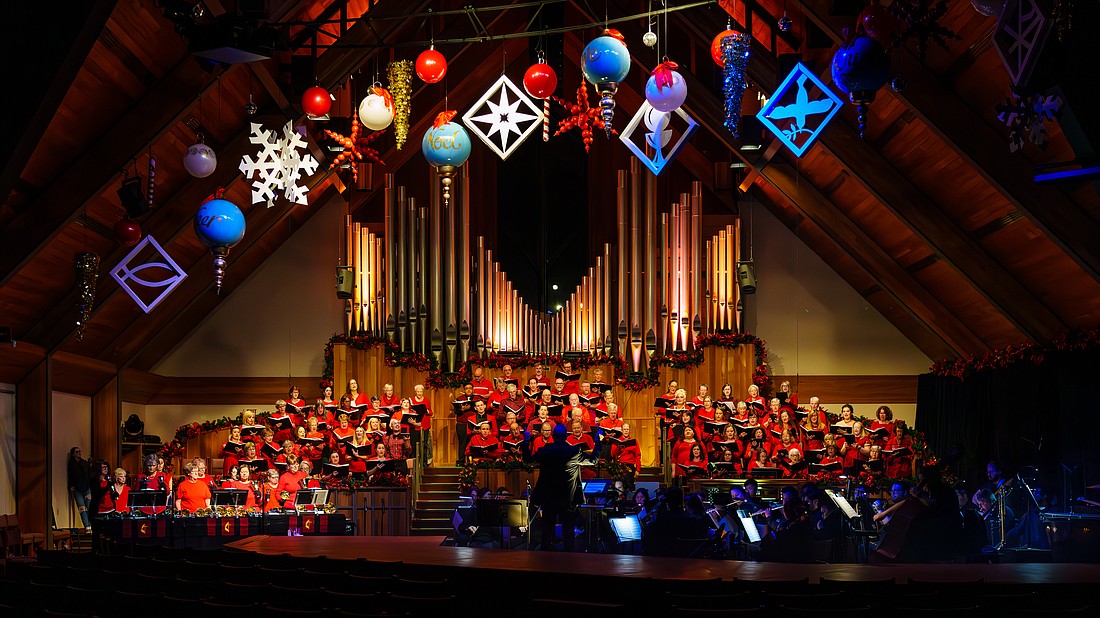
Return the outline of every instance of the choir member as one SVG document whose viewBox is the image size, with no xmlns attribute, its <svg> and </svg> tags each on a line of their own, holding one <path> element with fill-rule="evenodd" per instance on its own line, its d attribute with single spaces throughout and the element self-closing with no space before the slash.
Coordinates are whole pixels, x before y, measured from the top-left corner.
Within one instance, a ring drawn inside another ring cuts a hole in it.
<svg viewBox="0 0 1100 618">
<path fill-rule="evenodd" d="M 772 435 L 781 434 L 785 431 L 789 431 L 796 440 L 801 434 L 799 427 L 795 422 L 792 414 L 789 409 L 784 408 L 779 411 L 776 423 L 770 426 L 769 430 Z"/>
<path fill-rule="evenodd" d="M 251 409 L 244 409 L 241 414 L 242 436 L 246 429 L 250 431 L 246 439 L 255 443 L 258 448 L 263 444 L 263 434 L 262 425 L 258 424 L 255 410 Z"/>
<path fill-rule="evenodd" d="M 135 489 L 140 491 L 144 490 L 161 491 L 169 492 L 169 487 L 170 477 L 162 471 L 158 471 L 158 456 L 154 454 L 150 454 L 144 460 L 145 468 L 144 472 L 138 475 Z M 151 515 L 158 514 L 164 511 L 166 506 L 159 507 L 144 507 L 138 510 L 147 515 Z"/>
<path fill-rule="evenodd" d="M 286 403 L 300 410 L 306 406 L 306 402 L 300 397 L 300 389 L 296 386 L 291 386 L 289 390 L 288 397 Z M 297 412 L 293 415 L 296 426 L 304 422 L 304 416 Z"/>
<path fill-rule="evenodd" d="M 404 432 L 400 421 L 395 418 L 390 421 L 388 434 L 384 437 L 383 442 L 386 446 L 386 451 L 391 459 L 404 460 L 412 457 L 412 454 L 409 442 Z"/>
<path fill-rule="evenodd" d="M 544 375 L 542 366 L 540 363 L 536 363 L 533 368 L 533 374 L 530 379 L 535 381 L 537 386 L 540 391 L 546 389 L 550 386 L 550 382 L 547 376 Z"/>
<path fill-rule="evenodd" d="M 465 454 L 468 459 L 474 461 L 484 461 L 497 459 L 500 455 L 499 442 L 494 433 L 491 423 L 486 421 L 480 423 L 478 427 L 478 432 L 471 439 L 467 447 Z M 483 449 L 478 455 L 473 454 L 474 449 Z M 478 403 L 484 408 L 483 402 Z"/>
<path fill-rule="evenodd" d="M 556 423 L 554 420 L 549 417 L 548 408 L 545 404 L 539 404 L 536 417 L 529 423 L 528 431 L 533 434 L 540 433 L 544 424 L 550 424 L 551 430 Z"/>
<path fill-rule="evenodd" d="M 731 420 L 743 426 L 756 426 L 757 424 L 756 416 L 750 413 L 748 405 L 745 401 L 736 402 L 734 414 L 731 418 Z"/>
<path fill-rule="evenodd" d="M 348 381 L 348 389 L 347 396 L 349 396 L 352 406 L 360 406 L 369 404 L 370 399 L 366 394 L 359 391 L 357 380 L 353 378 Z"/>
<path fill-rule="evenodd" d="M 502 417 L 503 411 L 501 406 L 502 402 L 508 398 L 507 385 L 501 377 L 496 377 L 492 380 L 494 387 L 487 398 L 488 406 L 498 417 Z"/>
<path fill-rule="evenodd" d="M 565 381 L 559 377 L 554 379 L 554 388 L 550 395 L 554 401 L 565 399 L 570 394 L 565 391 Z"/>
<path fill-rule="evenodd" d="M 736 456 L 740 454 L 740 448 L 741 444 L 738 438 L 736 429 L 731 423 L 724 426 L 722 434 L 712 439 L 711 443 L 714 450 L 723 449 L 730 451 Z"/>
<path fill-rule="evenodd" d="M 430 401 L 425 394 L 425 388 L 423 384 L 416 384 L 413 388 L 413 396 L 410 404 L 424 407 L 424 412 L 420 421 L 421 445 L 421 460 L 425 466 L 430 466 L 433 462 L 432 440 L 431 427 L 434 414 Z"/>
<path fill-rule="evenodd" d="M 777 398 L 773 397 L 768 402 L 767 412 L 762 416 L 758 415 L 758 420 L 761 425 L 768 427 L 778 422 L 780 410 L 782 406 L 781 401 Z"/>
<path fill-rule="evenodd" d="M 239 459 L 243 456 L 244 450 L 244 444 L 241 435 L 241 428 L 237 426 L 230 427 L 230 434 L 228 439 L 221 449 L 220 454 L 223 459 L 223 474 L 231 468 L 238 465 Z"/>
<path fill-rule="evenodd" d="M 681 438 L 686 427 L 690 427 L 697 435 L 699 429 L 693 413 L 690 409 L 677 410 L 678 414 L 677 418 L 672 423 L 668 429 L 668 438 L 670 442 Z"/>
<path fill-rule="evenodd" d="M 782 477 L 796 479 L 807 479 L 807 467 L 801 464 L 803 460 L 802 452 L 798 447 L 793 447 L 788 451 L 785 465 L 780 464 L 783 470 Z"/>
<path fill-rule="evenodd" d="M 252 482 L 250 466 L 241 466 L 239 472 L 239 479 L 223 484 L 223 488 L 227 489 L 246 490 L 245 502 L 241 506 L 246 509 L 254 508 L 257 504 L 256 495 L 256 485 Z"/>
<path fill-rule="evenodd" d="M 505 384 L 505 398 L 500 401 L 500 407 L 497 415 L 500 420 L 510 411 L 516 413 L 517 421 L 522 425 L 527 423 L 526 402 L 517 389 L 516 385 L 509 383 L 501 382 Z"/>
<path fill-rule="evenodd" d="M 779 440 L 774 440 L 770 441 L 770 456 L 777 461 L 787 458 L 791 450 L 796 449 L 801 450 L 801 445 L 795 440 L 793 434 L 788 430 L 784 430 L 781 434 Z"/>
<path fill-rule="evenodd" d="M 340 412 L 337 417 L 337 424 L 331 432 L 330 449 L 339 450 L 342 454 L 344 448 L 349 440 L 354 436 L 355 429 L 351 427 L 348 414 L 344 412 Z"/>
<path fill-rule="evenodd" d="M 460 467 L 464 466 L 464 454 L 470 438 L 469 422 L 473 415 L 473 408 L 465 408 L 456 418 L 456 434 L 458 449 L 456 461 L 456 465 Z M 472 383 L 467 383 L 462 391 L 456 391 L 453 401 L 458 402 L 466 402 L 475 400 Z"/>
<path fill-rule="evenodd" d="M 883 447 L 893 434 L 894 423 L 893 415 L 889 406 L 883 405 L 876 410 L 876 418 L 870 423 L 870 430 L 876 433 L 875 439 L 875 443 Z"/>
<path fill-rule="evenodd" d="M 206 460 L 200 457 L 195 457 L 192 462 L 199 468 L 199 480 L 205 483 L 208 487 L 212 488 L 216 486 L 216 482 L 214 478 L 207 474 L 207 464 Z"/>
<path fill-rule="evenodd" d="M 733 403 L 735 399 L 733 388 L 731 384 L 727 382 L 722 387 L 717 401 L 724 403 Z"/>
<path fill-rule="evenodd" d="M 703 405 L 703 400 L 708 396 L 709 388 L 707 384 L 701 384 L 698 386 L 697 395 L 690 401 L 697 406 Z"/>
<path fill-rule="evenodd" d="M 621 427 L 622 437 L 617 441 L 613 441 L 611 447 L 611 458 L 621 464 L 628 466 L 633 472 L 636 478 L 640 466 L 641 452 L 636 440 L 631 437 L 631 424 L 624 422 Z"/>
<path fill-rule="evenodd" d="M 765 407 L 766 403 L 764 399 L 760 394 L 760 388 L 755 384 L 750 384 L 747 389 L 747 397 L 743 400 L 750 405 L 758 408 Z"/>
<path fill-rule="evenodd" d="M 300 467 L 300 459 L 296 454 L 291 454 L 286 456 L 287 470 L 280 475 L 278 481 L 277 492 L 284 508 L 290 509 L 294 507 L 296 491 L 303 487 L 302 482 L 305 476 Z"/>
<path fill-rule="evenodd" d="M 322 396 L 320 400 L 325 407 L 338 406 L 338 402 L 334 400 L 334 392 L 332 386 L 325 386 L 323 390 Z"/>
<path fill-rule="evenodd" d="M 770 459 L 769 454 L 766 448 L 761 447 L 754 450 L 754 456 L 748 465 L 746 472 L 751 475 L 756 468 L 770 468 L 774 467 L 774 462 Z"/>
<path fill-rule="evenodd" d="M 785 380 L 780 383 L 777 393 L 777 397 L 781 400 L 782 405 L 791 407 L 792 408 L 797 407 L 798 403 L 797 395 L 792 392 L 790 381 Z"/>
<path fill-rule="evenodd" d="M 595 449 L 594 441 L 591 435 L 587 433 L 583 422 L 579 419 L 574 418 L 570 425 L 571 432 L 566 441 L 568 444 L 581 447 L 581 451 L 586 455 L 592 454 Z"/>
<path fill-rule="evenodd" d="M 846 434 L 850 434 L 856 422 L 854 419 L 854 409 L 851 404 L 845 404 L 841 406 L 840 419 L 833 424 L 833 426 L 843 428 L 842 432 Z"/>
<path fill-rule="evenodd" d="M 538 434 L 532 441 L 531 448 L 531 454 L 534 455 L 538 450 L 547 445 L 553 443 L 553 431 L 555 424 L 551 422 L 547 422 L 542 424 Z"/>
<path fill-rule="evenodd" d="M 502 372 L 501 379 L 505 381 L 506 384 L 510 384 L 518 387 L 518 379 L 513 376 L 513 368 L 510 364 L 506 364 L 502 366 L 501 371 Z"/>
<path fill-rule="evenodd" d="M 360 413 L 356 408 L 354 401 L 354 397 L 349 394 L 346 394 L 341 397 L 338 409 L 336 413 L 337 420 L 341 414 L 346 415 L 353 424 L 359 424 L 360 418 Z"/>
<path fill-rule="evenodd" d="M 623 422 L 619 414 L 619 409 L 617 405 L 611 402 L 607 410 L 607 415 L 599 421 L 598 426 L 603 429 L 621 429 Z"/>
<path fill-rule="evenodd" d="M 686 461 L 679 466 L 686 476 L 693 478 L 709 478 L 708 458 L 701 442 L 697 441 L 691 445 Z"/>
<path fill-rule="evenodd" d="M 886 458 L 886 475 L 891 478 L 902 478 L 912 476 L 912 460 L 911 456 L 912 440 L 906 433 L 906 427 L 903 421 L 896 421 L 893 426 L 893 432 L 884 449 L 884 454 Z"/>
<path fill-rule="evenodd" d="M 502 458 L 513 461 L 524 461 L 530 454 L 529 441 L 522 427 L 516 422 L 512 422 L 509 426 L 509 433 L 501 439 L 502 451 Z"/>
<path fill-rule="evenodd" d="M 536 378 L 532 377 L 528 381 L 521 393 L 526 401 L 532 404 L 540 398 L 542 391 L 545 387 L 539 384 Z"/>
<path fill-rule="evenodd" d="M 566 379 L 564 386 L 564 394 L 579 393 L 579 379 Z M 570 376 L 575 375 L 573 372 L 572 362 L 567 360 L 562 363 L 561 368 L 561 372 Z"/>
<path fill-rule="evenodd" d="M 497 431 L 496 424 L 496 418 L 488 412 L 485 401 L 479 400 L 474 402 L 474 411 L 469 420 L 470 427 L 477 427 L 480 432 L 480 426 L 485 423 L 489 423 L 491 433 L 495 435 Z"/>
<path fill-rule="evenodd" d="M 210 508 L 211 493 L 209 485 L 201 480 L 201 476 L 204 469 L 200 468 L 194 460 L 183 467 L 187 475 L 179 484 L 176 490 L 175 507 L 177 511 L 183 511 L 194 514 L 199 508 Z"/>
<path fill-rule="evenodd" d="M 816 416 L 820 425 L 827 426 L 828 424 L 828 418 L 825 409 L 820 404 L 820 398 L 816 396 L 811 396 L 809 400 L 809 407 L 807 410 L 807 422 L 811 416 L 812 417 Z"/>
<path fill-rule="evenodd" d="M 323 399 L 317 399 L 312 407 L 309 411 L 307 417 L 307 424 L 309 419 L 316 419 L 319 426 L 322 422 L 325 426 L 319 430 L 326 432 L 330 432 L 335 424 L 333 410 L 328 406 L 333 405 L 339 406 L 336 404 L 327 404 Z"/>
<path fill-rule="evenodd" d="M 294 423 L 292 417 L 286 412 L 286 402 L 281 399 L 275 402 L 276 410 L 269 418 L 270 422 L 277 423 L 275 431 L 275 441 L 280 444 L 286 440 L 294 438 Z"/>
<path fill-rule="evenodd" d="M 678 464 L 684 464 L 688 459 L 692 446 L 697 443 L 695 435 L 694 423 L 682 425 L 682 436 L 675 440 L 672 444 L 670 457 L 672 462 Z"/>
<path fill-rule="evenodd" d="M 734 478 L 742 472 L 742 466 L 732 449 L 724 447 L 720 447 L 714 451 L 714 461 L 728 464 L 721 467 L 716 467 L 713 476 L 722 479 Z"/>
<path fill-rule="evenodd" d="M 492 382 L 484 376 L 484 369 L 478 365 L 473 368 L 473 376 L 470 383 L 473 389 L 473 394 L 484 398 L 488 398 L 492 389 Z"/>
<path fill-rule="evenodd" d="M 326 441 L 324 433 L 319 430 L 319 423 L 317 417 L 310 417 L 307 422 L 307 426 L 304 437 L 311 441 L 303 450 L 306 459 L 310 460 L 315 467 L 317 463 L 321 461 L 324 453 Z M 315 443 L 314 440 L 320 440 Z"/>
<path fill-rule="evenodd" d="M 858 462 L 866 461 L 869 457 L 871 447 L 873 443 L 872 437 L 870 433 L 864 430 L 862 422 L 858 421 L 854 421 L 852 434 L 846 438 L 846 442 L 851 446 L 845 449 L 845 468 L 850 469 L 856 467 Z"/>
<path fill-rule="evenodd" d="M 280 476 L 278 470 L 272 468 L 267 471 L 266 476 L 266 481 L 261 486 L 261 499 L 263 503 L 263 511 L 266 512 L 274 509 L 278 509 L 282 508 L 282 502 L 280 498 Z"/>
<path fill-rule="evenodd" d="M 365 428 L 361 426 L 355 428 L 352 439 L 348 442 L 345 451 L 345 456 L 349 464 L 349 473 L 353 474 L 366 472 L 366 461 L 372 457 L 374 444 L 373 439 L 367 437 Z"/>
</svg>

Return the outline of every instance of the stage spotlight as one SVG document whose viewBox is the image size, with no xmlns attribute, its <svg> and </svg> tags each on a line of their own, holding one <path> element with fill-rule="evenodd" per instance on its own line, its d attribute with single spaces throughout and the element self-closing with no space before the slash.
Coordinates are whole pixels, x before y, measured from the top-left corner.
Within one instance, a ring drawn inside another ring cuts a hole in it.
<svg viewBox="0 0 1100 618">
<path fill-rule="evenodd" d="M 742 294 L 748 295 L 756 293 L 756 280 L 754 263 L 750 260 L 745 262 L 739 262 L 737 270 L 738 276 L 738 284 Z"/>
<path fill-rule="evenodd" d="M 144 424 L 140 417 L 136 414 L 131 414 L 122 425 L 122 442 L 139 442 L 143 441 L 144 431 Z"/>
</svg>

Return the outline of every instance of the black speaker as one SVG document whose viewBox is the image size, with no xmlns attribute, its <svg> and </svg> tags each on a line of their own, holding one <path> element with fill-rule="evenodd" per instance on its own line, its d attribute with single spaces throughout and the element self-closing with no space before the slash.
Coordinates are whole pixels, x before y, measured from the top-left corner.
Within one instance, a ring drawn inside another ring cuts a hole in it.
<svg viewBox="0 0 1100 618">
<path fill-rule="evenodd" d="M 145 214 L 149 211 L 149 207 L 145 193 L 142 186 L 140 178 L 136 177 L 132 177 L 124 178 L 120 187 L 117 192 L 121 204 L 125 210 L 129 218 L 138 218 Z"/>
</svg>

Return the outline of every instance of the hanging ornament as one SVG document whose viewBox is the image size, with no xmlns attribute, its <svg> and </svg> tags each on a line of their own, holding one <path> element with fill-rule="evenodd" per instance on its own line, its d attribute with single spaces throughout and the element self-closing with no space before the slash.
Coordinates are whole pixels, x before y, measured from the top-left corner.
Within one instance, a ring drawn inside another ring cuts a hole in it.
<svg viewBox="0 0 1100 618">
<path fill-rule="evenodd" d="M 124 246 L 132 246 L 141 240 L 142 232 L 138 224 L 134 221 L 128 218 L 122 218 L 113 227 L 114 240 Z"/>
<path fill-rule="evenodd" d="M 431 84 L 437 83 L 443 79 L 447 71 L 447 62 L 444 56 L 439 52 L 435 50 L 434 45 L 420 54 L 416 59 L 415 68 L 416 72 L 419 78 L 426 83 Z"/>
<path fill-rule="evenodd" d="M 856 34 L 869 37 L 877 41 L 886 49 L 890 49 L 896 40 L 899 24 L 897 18 L 888 10 L 884 6 L 873 1 L 857 16 L 856 29 Z"/>
<path fill-rule="evenodd" d="M 156 159 L 150 152 L 148 164 L 147 183 L 148 190 L 147 191 L 147 203 L 150 208 L 152 208 L 154 203 L 154 191 L 155 179 Z"/>
<path fill-rule="evenodd" d="M 309 119 L 315 120 L 328 119 L 328 113 L 331 108 L 332 102 L 332 97 L 328 91 L 318 85 L 309 88 L 303 93 L 301 102 L 303 110 Z"/>
<path fill-rule="evenodd" d="M 642 36 L 642 41 L 645 46 L 651 48 L 655 46 L 657 42 L 657 35 L 650 29 Z"/>
<path fill-rule="evenodd" d="M 558 77 L 556 73 L 552 67 L 546 63 L 544 58 L 540 53 L 539 61 L 528 68 L 524 75 L 523 82 L 525 90 L 530 96 L 541 99 L 547 99 L 552 96 L 557 87 Z"/>
<path fill-rule="evenodd" d="M 409 120 L 411 113 L 411 86 L 413 63 L 408 60 L 402 60 L 389 63 L 387 70 L 387 74 L 389 82 L 389 92 L 392 96 L 393 103 L 396 146 L 398 150 L 402 148 L 407 138 L 409 126 Z"/>
<path fill-rule="evenodd" d="M 583 79 L 576 93 L 576 103 L 570 103 L 558 97 L 552 99 L 567 110 L 568 116 L 559 123 L 558 128 L 554 135 L 556 137 L 572 129 L 578 129 L 581 133 L 586 152 L 589 152 L 593 140 L 592 135 L 594 129 L 605 129 L 605 123 L 600 116 L 601 109 L 589 107 L 587 85 Z M 617 134 L 613 129 L 611 132 Z"/>
<path fill-rule="evenodd" d="M 986 16 L 996 17 L 1000 15 L 1004 7 L 1006 0 L 971 0 L 971 3 L 974 9 L 979 13 Z"/>
<path fill-rule="evenodd" d="M 378 131 L 387 128 L 394 120 L 394 109 L 393 100 L 388 91 L 376 83 L 370 90 L 371 94 L 367 95 L 361 102 L 358 109 L 358 116 L 363 125 L 371 130 Z"/>
<path fill-rule="evenodd" d="M 334 169 L 347 163 L 352 171 L 353 181 L 358 182 L 358 167 L 357 162 L 363 162 L 365 157 L 373 162 L 384 165 L 379 153 L 376 149 L 370 148 L 369 144 L 382 135 L 385 131 L 376 131 L 367 136 L 361 136 L 360 124 L 357 117 L 353 113 L 351 131 L 348 137 L 327 129 L 324 131 L 329 137 L 341 145 L 343 149 L 332 161 L 328 169 Z"/>
<path fill-rule="evenodd" d="M 243 239 L 246 227 L 245 216 L 237 206 L 221 197 L 224 193 L 224 189 L 220 189 L 204 202 L 193 219 L 193 228 L 199 240 L 209 248 L 214 259 L 213 263 L 215 275 L 215 291 L 219 295 L 227 266 L 226 258 L 230 249 Z"/>
<path fill-rule="evenodd" d="M 892 89 L 896 92 L 901 93 L 905 90 L 908 84 L 907 80 L 903 76 L 898 75 L 892 79 L 890 84 Z"/>
<path fill-rule="evenodd" d="M 675 70 L 679 67 L 676 62 L 666 61 L 658 65 L 654 70 L 646 85 L 645 92 L 646 99 L 653 108 L 661 112 L 671 112 L 681 106 L 686 99 L 687 93 L 686 83 L 680 73 Z"/>
<path fill-rule="evenodd" d="M 929 42 L 933 42 L 945 50 L 950 51 L 946 42 L 951 39 L 958 40 L 962 39 L 954 31 L 944 26 L 940 22 L 948 10 L 947 0 L 895 0 L 888 9 L 897 19 L 900 25 L 900 33 L 895 43 L 901 45 L 911 38 L 917 40 L 917 54 L 922 63 L 925 59 Z"/>
<path fill-rule="evenodd" d="M 308 188 L 299 184 L 303 176 L 310 176 L 317 171 L 319 163 L 308 151 L 308 143 L 304 140 L 305 126 L 294 127 L 292 120 L 283 127 L 281 139 L 275 131 L 265 130 L 259 123 L 251 123 L 250 143 L 261 147 L 254 161 L 250 155 L 243 156 L 239 168 L 245 178 L 252 180 L 252 204 L 267 201 L 268 208 L 274 207 L 277 190 L 292 204 L 307 204 Z"/>
<path fill-rule="evenodd" d="M 247 102 L 244 107 L 247 116 L 254 116 L 258 111 L 258 106 L 254 103 L 253 98 L 250 92 L 248 104 Z"/>
<path fill-rule="evenodd" d="M 587 80 L 596 86 L 601 97 L 600 104 L 600 116 L 603 121 L 606 134 L 609 138 L 612 131 L 612 122 L 614 115 L 615 103 L 614 99 L 618 86 L 628 74 L 630 66 L 630 56 L 622 34 L 616 30 L 605 29 L 603 36 L 597 37 L 586 46 L 582 54 L 581 63 L 582 72 Z"/>
<path fill-rule="evenodd" d="M 746 75 L 751 43 L 751 37 L 747 34 L 734 31 L 729 31 L 733 33 L 722 39 L 724 112 L 724 124 L 734 137 L 738 137 L 743 95 L 747 84 Z"/>
<path fill-rule="evenodd" d="M 737 30 L 727 29 L 718 34 L 712 41 L 710 50 L 712 58 L 719 67 L 724 67 L 724 58 L 722 48 L 722 41 L 727 37 L 736 34 L 740 34 Z"/>
<path fill-rule="evenodd" d="M 785 33 L 790 32 L 793 25 L 793 21 L 785 14 L 777 20 L 777 25 L 779 30 Z"/>
<path fill-rule="evenodd" d="M 200 134 L 196 143 L 189 147 L 183 159 L 184 166 L 190 175 L 197 178 L 205 178 L 211 175 L 215 171 L 217 164 L 217 156 L 213 149 L 204 144 L 204 136 Z"/>
<path fill-rule="evenodd" d="M 653 108 L 648 102 L 642 104 L 629 123 L 620 138 L 623 143 L 655 176 L 660 174 L 677 155 L 697 128 L 699 124 L 680 107 L 669 113 L 662 112 Z M 679 139 L 672 140 L 677 134 Z M 638 130 L 644 125 L 644 130 Z"/>
<path fill-rule="evenodd" d="M 504 161 L 535 131 L 539 128 L 542 118 L 539 108 L 504 74 L 466 112 L 462 117 L 463 123 Z"/>
<path fill-rule="evenodd" d="M 839 47 L 832 60 L 832 76 L 835 84 L 844 92 L 848 94 L 851 102 L 857 105 L 860 137 L 865 134 L 867 105 L 874 101 L 877 91 L 888 81 L 890 69 L 890 60 L 883 46 L 877 41 L 867 36 L 856 36 L 852 41 Z"/>
<path fill-rule="evenodd" d="M 1009 140 L 1010 152 L 1015 152 L 1023 148 L 1025 139 L 1043 150 L 1047 149 L 1048 143 L 1044 122 L 1052 121 L 1059 115 L 1062 99 L 1054 95 L 1045 96 L 1041 95 L 1027 96 L 1014 95 L 1009 99 L 995 106 L 998 120 L 1010 129 Z"/>
<path fill-rule="evenodd" d="M 442 180 L 444 204 L 449 204 L 452 180 L 459 167 L 468 160 L 471 150 L 471 143 L 468 133 L 460 124 L 450 121 L 457 115 L 457 111 L 449 110 L 438 114 L 422 141 L 422 153 L 429 163 L 434 166 Z"/>
<path fill-rule="evenodd" d="M 74 262 L 78 295 L 77 303 L 78 315 L 76 323 L 76 338 L 79 342 L 82 339 L 91 316 L 92 310 L 94 304 L 100 259 L 97 254 L 90 252 L 81 252 L 76 255 Z"/>
<path fill-rule="evenodd" d="M 126 292 L 145 313 L 149 313 L 177 287 L 188 276 L 152 236 L 146 236 L 109 273 L 122 290 Z"/>
</svg>

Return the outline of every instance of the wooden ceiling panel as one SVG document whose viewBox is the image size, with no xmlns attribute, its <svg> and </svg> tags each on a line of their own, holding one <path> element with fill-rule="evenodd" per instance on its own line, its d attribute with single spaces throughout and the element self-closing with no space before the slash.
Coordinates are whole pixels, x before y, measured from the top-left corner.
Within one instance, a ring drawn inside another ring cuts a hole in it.
<svg viewBox="0 0 1100 618">
<path fill-rule="evenodd" d="M 1026 335 L 1021 332 L 999 311 L 984 298 L 976 294 L 963 278 L 953 268 L 941 261 L 937 261 L 912 274 L 919 282 L 956 315 L 991 348 L 995 348 L 1026 340 Z"/>
<path fill-rule="evenodd" d="M 138 2 L 123 2 L 115 12 L 108 24 L 109 31 L 148 71 L 152 75 L 158 79 L 167 74 L 187 52 L 187 42 L 174 31 L 174 26 L 161 16 L 160 11 L 154 3 Z"/>
</svg>

